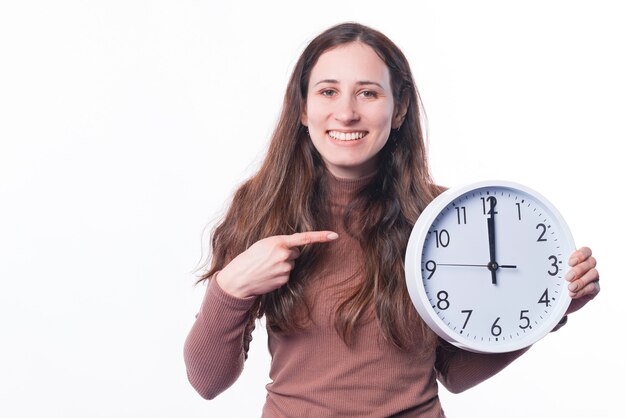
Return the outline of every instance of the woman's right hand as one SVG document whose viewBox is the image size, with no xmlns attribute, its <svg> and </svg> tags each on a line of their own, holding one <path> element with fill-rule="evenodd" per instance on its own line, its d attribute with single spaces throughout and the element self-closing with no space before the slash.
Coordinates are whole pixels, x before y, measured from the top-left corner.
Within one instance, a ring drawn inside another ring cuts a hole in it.
<svg viewBox="0 0 626 418">
<path fill-rule="evenodd" d="M 243 298 L 265 294 L 282 286 L 286 283 L 300 253 L 299 247 L 309 244 L 331 242 L 339 236 L 331 231 L 312 231 L 285 235 L 267 237 L 258 241 L 236 257 L 218 273 L 216 279 L 220 287 L 227 293 L 235 297 Z"/>
</svg>

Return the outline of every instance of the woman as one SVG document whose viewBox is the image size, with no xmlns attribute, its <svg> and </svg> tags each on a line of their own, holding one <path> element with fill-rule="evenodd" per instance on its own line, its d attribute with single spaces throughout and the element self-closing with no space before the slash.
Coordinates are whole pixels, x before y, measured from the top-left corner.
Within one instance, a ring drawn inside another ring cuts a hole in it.
<svg viewBox="0 0 626 418">
<path fill-rule="evenodd" d="M 411 303 L 405 286 L 403 258 L 411 229 L 422 210 L 441 190 L 430 178 L 420 121 L 420 102 L 407 61 L 399 49 L 379 31 L 353 23 L 335 26 L 320 34 L 305 49 L 295 67 L 286 92 L 283 109 L 262 168 L 236 192 L 227 215 L 213 233 L 211 266 L 201 280 L 210 280 L 203 304 L 184 347 L 189 380 L 204 398 L 213 398 L 231 385 L 241 373 L 256 319 L 265 314 L 272 362 L 263 417 L 326 416 L 383 417 L 392 416 L 444 417 L 437 393 L 437 379 L 452 392 L 460 392 L 492 376 L 524 352 L 485 355 L 462 351 L 438 339 L 421 321 Z M 599 292 L 595 261 L 588 248 L 581 248 L 570 257 L 571 312 L 576 311 Z"/>
</svg>

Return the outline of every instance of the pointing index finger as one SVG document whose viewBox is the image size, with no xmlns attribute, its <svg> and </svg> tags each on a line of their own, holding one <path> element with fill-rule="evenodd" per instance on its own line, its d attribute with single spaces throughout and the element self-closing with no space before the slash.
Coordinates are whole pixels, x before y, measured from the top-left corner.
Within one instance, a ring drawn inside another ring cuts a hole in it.
<svg viewBox="0 0 626 418">
<path fill-rule="evenodd" d="M 308 231 L 285 236 L 285 244 L 289 247 L 296 247 L 314 243 L 320 243 L 329 242 L 334 240 L 338 238 L 338 234 L 334 232 L 330 231 Z"/>
</svg>

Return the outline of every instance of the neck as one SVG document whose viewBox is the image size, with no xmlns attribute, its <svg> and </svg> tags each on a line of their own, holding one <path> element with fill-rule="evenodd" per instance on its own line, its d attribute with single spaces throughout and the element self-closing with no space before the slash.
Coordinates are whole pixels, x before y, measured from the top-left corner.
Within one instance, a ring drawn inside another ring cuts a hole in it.
<svg viewBox="0 0 626 418">
<path fill-rule="evenodd" d="M 358 192 L 365 186 L 372 181 L 376 173 L 375 172 L 359 178 L 340 178 L 327 171 L 326 174 L 326 178 L 329 196 L 331 203 L 342 206 L 344 206 L 354 199 Z"/>
</svg>

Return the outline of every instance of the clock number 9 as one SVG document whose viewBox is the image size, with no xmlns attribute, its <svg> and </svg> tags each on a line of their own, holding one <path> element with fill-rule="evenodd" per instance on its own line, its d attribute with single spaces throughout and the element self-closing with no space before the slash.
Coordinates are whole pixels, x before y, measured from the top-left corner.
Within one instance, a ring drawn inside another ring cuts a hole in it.
<svg viewBox="0 0 626 418">
<path fill-rule="evenodd" d="M 497 337 L 502 333 L 502 329 L 497 323 L 500 319 L 500 317 L 497 317 L 493 324 L 491 328 L 491 334 L 496 337 Z"/>
<path fill-rule="evenodd" d="M 552 276 L 556 276 L 558 274 L 559 268 L 557 262 L 558 264 L 558 260 L 556 256 L 552 255 L 547 259 L 552 260 L 552 262 L 551 266 L 554 267 L 554 271 L 549 270 L 548 273 L 548 274 Z"/>
<path fill-rule="evenodd" d="M 430 260 L 425 263 L 425 269 L 430 273 L 426 279 L 429 280 L 434 274 L 436 270 L 436 263 L 432 260 Z"/>
<path fill-rule="evenodd" d="M 441 291 L 437 293 L 438 302 L 437 303 L 437 307 L 441 310 L 445 310 L 449 308 L 450 304 L 448 300 L 448 293 L 445 291 Z"/>
</svg>

